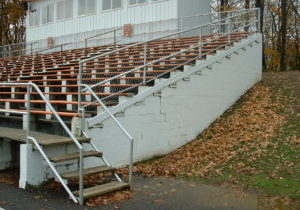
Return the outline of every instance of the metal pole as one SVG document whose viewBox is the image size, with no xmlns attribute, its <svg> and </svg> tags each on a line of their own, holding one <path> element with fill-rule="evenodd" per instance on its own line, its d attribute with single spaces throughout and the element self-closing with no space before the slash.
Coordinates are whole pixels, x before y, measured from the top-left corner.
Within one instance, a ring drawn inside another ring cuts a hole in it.
<svg viewBox="0 0 300 210">
<path fill-rule="evenodd" d="M 228 33 L 229 35 L 228 34 L 229 38 L 228 36 L 229 47 L 231 44 L 231 20 L 232 16 L 230 14 L 229 12 L 229 14 L 230 18 L 229 18 L 228 22 L 229 20 L 228 25 Z"/>
<path fill-rule="evenodd" d="M 199 39 L 199 55 L 201 59 L 202 57 L 202 52 L 203 44 L 203 40 L 201 39 L 203 39 L 202 35 L 203 37 L 202 31 L 202 27 L 200 28 Z"/>
<path fill-rule="evenodd" d="M 114 31 L 114 47 L 116 50 L 117 44 L 116 31 L 115 29 Z"/>
<path fill-rule="evenodd" d="M 220 12 L 219 15 L 219 34 L 221 34 L 221 29 L 222 25 L 221 27 L 222 21 L 222 16 Z"/>
<path fill-rule="evenodd" d="M 134 140 L 132 139 L 130 139 L 130 156 L 129 171 L 129 184 L 131 189 L 133 188 L 132 184 L 133 170 L 133 148 Z"/>
<path fill-rule="evenodd" d="M 33 44 L 31 42 L 30 46 L 31 48 L 31 56 L 33 53 Z"/>
<path fill-rule="evenodd" d="M 87 43 L 87 39 L 85 39 L 85 55 L 87 58 L 87 46 L 88 48 Z"/>
<path fill-rule="evenodd" d="M 183 36 L 183 32 L 182 34 L 183 30 L 183 17 L 181 17 L 181 29 L 180 38 L 184 37 Z"/>
<path fill-rule="evenodd" d="M 82 93 L 81 95 L 82 89 L 81 90 L 82 84 L 82 78 L 83 64 L 81 61 L 79 64 L 79 68 L 78 83 L 78 111 L 79 117 L 81 117 L 82 103 Z"/>
<path fill-rule="evenodd" d="M 27 126 L 26 131 L 27 143 L 28 145 L 28 140 L 30 136 L 30 111 L 31 103 L 30 105 L 31 95 L 31 85 L 28 85 L 27 88 L 27 103 L 26 101 L 27 105 L 26 110 L 27 111 L 26 120 L 27 125 L 25 126 Z"/>
<path fill-rule="evenodd" d="M 83 160 L 83 150 L 81 147 L 80 152 L 80 156 L 79 171 L 79 204 L 82 205 L 84 204 L 83 195 L 83 169 L 84 165 Z"/>
<path fill-rule="evenodd" d="M 145 86 L 146 82 L 146 78 L 147 64 L 147 43 L 145 43 L 144 46 L 144 63 L 145 67 L 144 65 L 143 78 L 143 83 Z"/>
<path fill-rule="evenodd" d="M 260 34 L 262 31 L 261 30 L 261 26 L 260 22 L 261 18 L 261 11 L 259 8 L 257 11 L 257 21 L 256 19 L 257 23 L 257 30 Z"/>
</svg>

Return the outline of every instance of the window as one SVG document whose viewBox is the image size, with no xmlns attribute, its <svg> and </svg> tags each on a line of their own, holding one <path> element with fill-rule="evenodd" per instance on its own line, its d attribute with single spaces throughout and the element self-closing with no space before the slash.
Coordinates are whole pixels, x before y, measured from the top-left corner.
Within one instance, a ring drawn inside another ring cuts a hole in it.
<svg viewBox="0 0 300 210">
<path fill-rule="evenodd" d="M 121 0 L 103 0 L 103 10 L 115 9 L 120 8 L 121 8 L 122 4 Z"/>
<path fill-rule="evenodd" d="M 52 3 L 47 5 L 43 7 L 42 8 L 42 24 L 45 24 L 53 22 L 54 18 L 54 4 Z"/>
<path fill-rule="evenodd" d="M 79 15 L 83 15 L 92 14 L 96 12 L 96 1 L 94 0 L 78 0 L 78 11 Z"/>
<path fill-rule="evenodd" d="M 62 0 L 57 3 L 57 20 L 61 20 L 70 19 L 73 17 L 73 0 Z"/>
<path fill-rule="evenodd" d="M 32 12 L 30 10 L 29 19 L 29 26 L 34 27 L 39 25 L 39 11 L 40 10 L 36 9 Z"/>
<path fill-rule="evenodd" d="M 133 5 L 146 3 L 146 0 L 129 0 L 129 5 Z"/>
</svg>

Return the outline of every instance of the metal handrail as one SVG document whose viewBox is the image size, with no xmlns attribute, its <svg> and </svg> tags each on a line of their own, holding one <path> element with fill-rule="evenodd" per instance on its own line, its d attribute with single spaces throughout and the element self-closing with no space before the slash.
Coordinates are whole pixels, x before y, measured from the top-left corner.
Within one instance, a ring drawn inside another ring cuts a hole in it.
<svg viewBox="0 0 300 210">
<path fill-rule="evenodd" d="M 223 37 L 227 37 L 230 33 L 226 33 L 218 37 L 206 42 L 201 42 L 200 44 L 191 46 L 191 47 L 181 51 L 164 57 L 148 63 L 118 75 L 114 77 L 101 82 L 102 83 L 98 83 L 98 85 L 101 85 L 113 80 L 116 79 L 120 78 L 130 73 L 133 73 L 142 69 L 144 69 L 148 66 L 164 60 L 189 51 L 191 50 L 202 46 Z M 147 81 L 147 82 L 151 82 L 157 78 L 162 76 L 180 67 L 185 65 L 198 58 L 203 56 L 210 55 L 208 54 L 224 47 L 225 45 L 213 49 L 206 52 L 207 53 L 202 53 L 196 57 L 193 58 L 183 63 L 181 63 L 177 66 L 159 75 L 152 79 L 148 80 Z M 113 97 L 121 93 L 126 92 L 137 87 L 141 85 L 141 83 L 125 89 L 118 92 L 102 98 L 102 100 L 105 100 Z M 85 108 L 97 102 L 93 102 L 88 104 L 84 105 Z M 238 31 L 238 29 L 234 30 L 236 31 L 231 31 L 231 33 Z M 249 24 L 245 27 L 253 25 Z M 142 83 L 145 84 L 145 81 Z M 89 86 L 90 88 L 93 86 Z"/>
<path fill-rule="evenodd" d="M 131 48 L 136 46 L 145 44 L 151 42 L 161 39 L 163 39 L 183 33 L 186 33 L 209 25 L 214 24 L 221 22 L 225 20 L 228 20 L 235 17 L 241 16 L 241 14 L 233 16 L 220 20 L 210 23 L 205 24 L 200 26 L 195 27 L 185 30 L 166 35 L 156 38 L 140 42 L 130 45 L 124 46 L 126 47 L 120 48 L 118 49 L 110 52 L 99 55 L 86 59 L 80 61 L 79 63 L 83 63 L 82 64 L 92 60 L 112 54 L 123 50 Z M 251 9 L 250 11 L 254 10 L 260 11 L 257 9 Z M 246 13 L 243 14 L 247 14 L 247 11 Z"/>
<path fill-rule="evenodd" d="M 164 60 L 189 51 L 193 49 L 197 48 L 209 43 L 217 40 L 221 38 L 226 37 L 231 34 L 238 31 L 238 29 L 231 31 L 216 38 L 214 38 L 208 41 L 204 42 L 201 41 L 201 43 L 197 45 L 194 45 L 188 48 L 175 53 L 161 58 L 135 68 L 125 72 L 98 83 L 96 85 L 88 86 L 90 90 L 94 87 L 104 84 L 127 75 L 128 74 L 133 73 L 142 69 L 146 70 L 147 66 L 148 66 Z M 158 77 L 162 76 L 174 70 L 191 62 L 191 61 L 203 56 L 209 55 L 209 53 L 213 52 L 225 46 L 220 46 L 220 47 L 212 49 L 212 50 L 205 52 L 207 53 L 202 53 L 198 56 L 187 61 L 183 63 L 181 63 L 177 66 L 157 76 Z M 128 91 L 137 87 L 141 85 L 142 84 L 137 84 L 131 87 L 130 87 L 118 92 L 102 98 L 102 100 L 105 100 L 113 97 L 121 93 Z M 83 108 L 85 108 L 97 102 L 91 102 L 91 103 L 84 105 Z M 248 27 L 258 22 L 258 21 L 254 22 L 244 26 L 244 27 Z M 148 80 L 147 82 L 153 81 L 155 78 Z M 231 42 L 229 39 L 229 44 L 231 44 Z M 145 84 L 145 81 L 143 81 L 143 84 Z"/>
<path fill-rule="evenodd" d="M 70 43 L 66 43 L 58 45 L 48 48 L 35 52 L 36 54 L 40 54 L 39 53 L 54 49 L 59 48 L 60 46 L 61 54 L 63 50 L 63 46 L 72 44 L 72 42 L 68 42 Z"/>
<path fill-rule="evenodd" d="M 89 86 L 85 84 L 81 84 L 80 86 L 86 88 L 96 100 L 104 109 L 109 115 L 121 130 L 127 137 L 129 139 L 130 143 L 130 149 L 129 168 L 129 184 L 132 189 L 132 184 L 133 166 L 133 151 L 134 139 L 132 136 L 126 129 L 118 120 L 110 111 L 107 107 L 102 101 Z M 84 108 L 84 107 L 83 108 L 82 106 L 83 110 L 80 111 L 84 113 Z M 84 119 L 84 115 L 83 113 L 82 119 Z"/>
<path fill-rule="evenodd" d="M 6 45 L 4 45 L 0 46 L 3 50 L 1 53 L 0 51 L 0 55 L 10 54 L 14 52 L 19 52 L 26 51 L 26 47 L 29 46 L 30 46 L 30 54 L 33 54 L 33 45 L 39 43 L 38 41 L 29 43 L 23 42 L 17 43 Z M 10 48 L 15 46 L 19 46 L 18 45 L 24 46 L 20 49 L 12 50 L 5 50 L 6 48 Z"/>
<path fill-rule="evenodd" d="M 28 140 L 32 140 L 39 150 L 63 186 L 68 193 L 69 195 L 75 203 L 78 203 L 78 201 L 74 195 L 66 185 L 63 181 L 59 174 L 51 163 L 42 149 L 38 143 L 34 138 L 30 136 L 30 108 L 31 106 L 30 101 L 30 97 L 32 90 L 31 90 L 33 87 L 42 99 L 63 128 L 72 140 L 79 150 L 80 155 L 79 160 L 80 158 L 79 165 L 79 202 L 82 206 L 83 202 L 83 147 L 67 126 L 48 100 L 37 85 L 31 82 L 27 83 L 0 83 L 0 86 L 22 86 L 27 87 L 27 97 L 26 108 L 27 108 L 26 112 L 16 111 L 11 111 L 7 110 L 7 113 L 12 112 L 10 113 L 19 114 L 26 114 L 27 116 L 27 127 L 26 132 L 27 142 L 28 144 Z M 4 112 L 4 110 L 1 111 Z"/>
<path fill-rule="evenodd" d="M 116 32 L 122 29 L 122 27 L 118 27 L 120 28 L 116 28 L 102 33 L 89 37 L 84 39 L 85 43 L 85 55 L 87 56 L 88 40 L 93 39 L 97 37 L 98 37 L 108 34 L 113 33 L 114 35 L 114 44 L 113 42 L 115 49 L 117 44 L 117 39 Z"/>
<path fill-rule="evenodd" d="M 146 45 L 147 43 L 162 39 L 163 39 L 177 35 L 184 33 L 185 33 L 211 25 L 223 22 L 224 21 L 229 20 L 235 17 L 238 17 L 244 14 L 237 14 L 239 15 L 232 16 L 228 18 L 223 19 L 209 23 L 189 29 L 162 36 L 157 38 L 152 39 L 126 46 L 122 48 L 99 55 L 86 59 L 79 61 L 79 77 L 83 78 L 82 77 L 83 64 L 89 61 L 91 61 L 101 57 L 104 57 L 118 52 L 124 50 L 141 45 Z M 250 9 L 250 10 L 244 13 L 245 14 L 246 14 L 250 11 L 259 11 L 259 9 Z M 96 84 L 90 87 L 93 87 L 91 88 L 98 86 L 99 84 L 103 84 L 103 82 L 100 82 Z M 81 90 L 84 91 L 85 91 L 85 89 Z"/>
</svg>

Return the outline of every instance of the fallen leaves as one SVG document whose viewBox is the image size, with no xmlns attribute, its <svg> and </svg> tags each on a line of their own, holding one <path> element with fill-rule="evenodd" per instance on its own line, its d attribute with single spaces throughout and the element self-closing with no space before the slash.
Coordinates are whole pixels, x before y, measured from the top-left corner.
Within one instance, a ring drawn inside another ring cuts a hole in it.
<svg viewBox="0 0 300 210">
<path fill-rule="evenodd" d="M 158 160 L 152 162 L 142 163 L 138 164 L 135 168 L 135 172 L 139 172 L 146 176 L 163 176 L 167 177 L 180 176 L 195 176 L 206 177 L 212 174 L 222 175 L 222 166 L 229 164 L 233 160 L 238 160 L 241 156 L 246 157 L 253 161 L 259 160 L 266 152 L 268 147 L 276 146 L 270 139 L 276 135 L 275 130 L 284 123 L 285 117 L 276 110 L 283 109 L 283 105 L 280 101 L 272 99 L 271 89 L 259 83 L 248 93 L 244 97 L 242 103 L 228 112 L 233 113 L 220 118 L 195 140 Z M 239 163 L 228 166 L 233 170 L 240 174 L 251 175 L 256 173 L 256 168 L 239 160 Z"/>
<path fill-rule="evenodd" d="M 16 170 L 8 170 L 6 171 L 2 171 L 0 175 L 0 182 L 3 183 L 15 186 L 16 187 L 18 187 L 19 181 L 19 172 Z"/>
<path fill-rule="evenodd" d="M 105 195 L 103 195 L 96 197 L 91 198 L 87 200 L 86 205 L 90 207 L 96 206 L 99 205 L 105 205 L 112 204 L 118 202 L 122 202 L 130 199 L 131 197 L 132 199 L 133 194 L 132 192 L 127 190 L 122 190 L 124 191 L 120 191 L 112 193 Z M 119 209 L 120 207 L 120 205 L 119 204 L 115 204 L 114 207 L 115 209 Z"/>
<path fill-rule="evenodd" d="M 162 200 L 156 199 L 158 200 L 154 200 L 153 203 L 160 204 L 158 203 L 163 203 L 163 200 Z"/>
</svg>

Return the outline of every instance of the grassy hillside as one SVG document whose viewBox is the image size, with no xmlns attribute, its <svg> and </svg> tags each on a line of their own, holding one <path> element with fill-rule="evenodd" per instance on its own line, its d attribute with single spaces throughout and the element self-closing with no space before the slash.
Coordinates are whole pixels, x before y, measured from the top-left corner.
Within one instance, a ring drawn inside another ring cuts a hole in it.
<svg viewBox="0 0 300 210">
<path fill-rule="evenodd" d="M 300 97 L 300 71 L 280 73 L 266 73 L 262 82 L 258 84 L 254 87 L 246 94 L 229 110 L 196 139 L 188 144 L 166 156 L 160 158 L 156 158 L 139 164 L 135 167 L 136 172 L 142 173 L 146 176 L 184 177 L 190 179 L 213 183 L 233 183 L 246 188 L 257 189 L 272 195 L 280 195 L 289 197 L 295 199 L 300 199 L 300 109 L 299 105 Z"/>
</svg>

